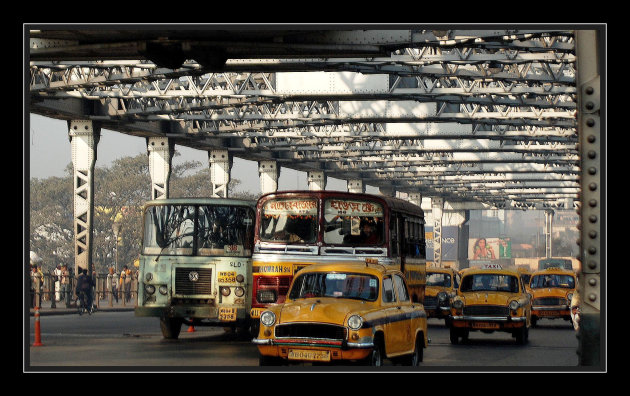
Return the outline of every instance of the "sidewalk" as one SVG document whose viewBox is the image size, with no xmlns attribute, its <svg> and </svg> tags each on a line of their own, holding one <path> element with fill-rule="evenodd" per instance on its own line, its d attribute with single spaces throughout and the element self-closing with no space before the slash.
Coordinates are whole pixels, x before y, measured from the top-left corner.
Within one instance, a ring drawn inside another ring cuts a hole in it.
<svg viewBox="0 0 630 396">
<path fill-rule="evenodd" d="M 64 302 L 56 302 L 56 308 L 51 308 L 51 301 L 42 301 L 42 305 L 39 310 L 40 316 L 53 315 L 78 314 L 76 307 L 72 305 L 67 309 Z M 114 312 L 133 311 L 136 304 L 135 299 L 132 299 L 123 306 L 122 299 L 119 299 L 117 304 L 115 300 L 110 308 L 108 300 L 100 300 L 98 307 L 97 313 L 104 312 Z M 34 308 L 30 308 L 30 315 L 34 317 L 35 310 Z"/>
</svg>

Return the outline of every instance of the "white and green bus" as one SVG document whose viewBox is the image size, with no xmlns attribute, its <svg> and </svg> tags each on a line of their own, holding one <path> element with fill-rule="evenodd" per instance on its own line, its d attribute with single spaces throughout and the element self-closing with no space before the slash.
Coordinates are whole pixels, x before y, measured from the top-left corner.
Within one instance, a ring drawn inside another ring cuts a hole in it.
<svg viewBox="0 0 630 396">
<path fill-rule="evenodd" d="M 250 327 L 251 290 L 252 280 L 252 256 L 255 221 L 255 203 L 241 200 L 214 198 L 174 198 L 148 201 L 143 208 L 144 218 L 142 248 L 139 263 L 138 290 L 138 302 L 135 312 L 135 316 L 158 316 L 164 338 L 177 339 L 183 325 L 196 326 L 218 326 L 244 330 Z"/>
</svg>

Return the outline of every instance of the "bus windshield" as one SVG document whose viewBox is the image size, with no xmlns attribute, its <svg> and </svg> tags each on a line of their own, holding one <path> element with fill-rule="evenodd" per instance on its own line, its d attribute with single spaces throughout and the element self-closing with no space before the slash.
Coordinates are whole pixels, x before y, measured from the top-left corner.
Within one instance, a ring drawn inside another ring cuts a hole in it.
<svg viewBox="0 0 630 396">
<path fill-rule="evenodd" d="M 236 206 L 214 205 L 174 205 L 160 205 L 150 206 L 145 213 L 145 223 L 143 245 L 143 252 L 147 254 L 176 255 L 231 256 L 250 257 L 252 250 L 252 236 L 254 224 L 254 213 L 250 208 Z"/>
<path fill-rule="evenodd" d="M 261 222 L 260 227 L 260 237 L 261 241 L 273 242 L 296 243 L 315 243 L 317 240 L 317 218 L 318 220 L 317 200 L 313 198 L 295 198 L 293 199 L 285 199 L 269 200 L 263 205 L 260 218 Z"/>
<path fill-rule="evenodd" d="M 518 278 L 514 276 L 499 274 L 474 274 L 463 277 L 459 291 L 464 292 L 487 291 L 501 291 L 515 293 L 519 292 L 519 285 Z"/>
<path fill-rule="evenodd" d="M 325 199 L 324 208 L 324 218 L 325 222 L 324 237 L 324 243 L 338 245 L 382 245 L 384 242 L 384 214 L 382 205 L 378 203 L 365 200 L 356 200 L 337 198 Z"/>
<path fill-rule="evenodd" d="M 554 274 L 546 274 L 542 275 L 537 275 L 533 276 L 531 280 L 530 287 L 534 289 L 539 288 L 555 287 L 572 289 L 575 288 L 575 282 L 574 278 L 570 275 Z"/>
<path fill-rule="evenodd" d="M 289 299 L 298 299 L 318 297 L 323 297 L 344 298 L 371 301 L 375 301 L 378 296 L 378 279 L 373 276 L 365 274 L 341 273 L 306 273 L 296 278 L 289 295 Z"/>
</svg>

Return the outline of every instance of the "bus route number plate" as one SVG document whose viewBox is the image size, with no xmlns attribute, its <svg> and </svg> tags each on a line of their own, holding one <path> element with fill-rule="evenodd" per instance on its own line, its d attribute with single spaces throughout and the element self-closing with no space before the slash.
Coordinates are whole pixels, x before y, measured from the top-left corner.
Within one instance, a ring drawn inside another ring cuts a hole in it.
<svg viewBox="0 0 630 396">
<path fill-rule="evenodd" d="M 237 312 L 236 308 L 219 308 L 219 320 L 227 322 L 232 321 L 236 321 L 237 317 Z"/>
</svg>

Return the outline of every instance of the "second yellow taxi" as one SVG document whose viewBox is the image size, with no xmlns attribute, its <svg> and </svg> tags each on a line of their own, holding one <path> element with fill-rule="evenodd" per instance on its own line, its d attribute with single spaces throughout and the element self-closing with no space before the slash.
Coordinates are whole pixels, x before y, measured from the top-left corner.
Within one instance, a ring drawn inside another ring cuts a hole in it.
<svg viewBox="0 0 630 396">
<path fill-rule="evenodd" d="M 525 289 L 518 272 L 514 269 L 504 269 L 497 265 L 489 265 L 483 268 L 466 270 L 463 274 L 458 292 L 451 305 L 450 336 L 451 343 L 455 344 L 459 343 L 459 339 L 467 340 L 470 331 L 481 331 L 490 333 L 496 331 L 510 332 L 519 344 L 524 344 L 528 341 L 529 328 L 531 324 L 531 296 Z"/>
<path fill-rule="evenodd" d="M 450 307 L 452 298 L 456 296 L 459 285 L 460 273 L 449 267 L 427 267 L 425 296 L 424 297 L 424 307 L 429 318 L 441 318 L 445 319 L 447 326 L 450 316 Z"/>
<path fill-rule="evenodd" d="M 272 306 L 261 313 L 259 335 L 252 341 L 257 345 L 260 355 L 260 365 L 275 365 L 310 362 L 328 364 L 336 363 L 381 366 L 385 358 L 397 360 L 406 365 L 418 365 L 423 359 L 423 350 L 428 346 L 426 314 L 422 304 L 411 301 L 403 273 L 390 267 L 371 262 L 348 264 L 317 264 L 306 267 L 297 273 L 292 283 L 285 303 Z"/>
<path fill-rule="evenodd" d="M 535 326 L 540 318 L 552 319 L 556 319 L 560 318 L 571 321 L 571 301 L 575 292 L 576 282 L 576 275 L 573 271 L 559 268 L 549 268 L 534 272 L 530 281 L 530 287 L 533 295 L 532 310 L 532 325 Z"/>
</svg>

